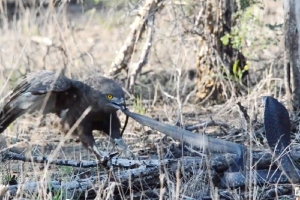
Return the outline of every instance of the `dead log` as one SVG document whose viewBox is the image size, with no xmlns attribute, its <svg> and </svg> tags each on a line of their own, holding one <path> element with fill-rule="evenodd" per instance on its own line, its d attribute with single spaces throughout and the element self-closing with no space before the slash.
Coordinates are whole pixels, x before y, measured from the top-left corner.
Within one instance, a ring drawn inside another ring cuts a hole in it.
<svg viewBox="0 0 300 200">
<path fill-rule="evenodd" d="M 263 185 L 267 183 L 289 183 L 288 179 L 279 171 L 269 170 L 257 170 L 247 171 L 244 173 L 237 172 L 225 173 L 222 180 L 220 182 L 220 177 L 222 177 L 222 172 L 226 169 L 228 164 L 231 165 L 234 160 L 235 155 L 230 154 L 224 155 L 219 154 L 213 157 L 210 162 L 212 169 L 206 168 L 206 161 L 205 157 L 184 157 L 180 159 L 166 162 L 158 162 L 154 161 L 152 166 L 148 164 L 146 165 L 141 165 L 137 168 L 133 169 L 127 169 L 122 171 L 118 170 L 118 172 L 110 171 L 107 175 L 95 176 L 85 179 L 76 179 L 68 182 L 58 181 L 39 181 L 37 182 L 33 181 L 9 186 L 10 195 L 17 195 L 21 193 L 34 193 L 46 189 L 54 195 L 59 191 L 66 191 L 63 198 L 75 198 L 92 189 L 97 195 L 97 191 L 113 188 L 114 194 L 118 195 L 120 190 L 126 194 L 130 191 L 141 191 L 156 188 L 160 186 L 160 175 L 161 173 L 170 175 L 170 177 L 177 177 L 175 176 L 179 169 L 180 175 L 183 182 L 187 181 L 194 176 L 199 176 L 200 173 L 207 178 L 209 173 L 215 185 L 221 188 L 244 186 L 249 182 L 255 185 Z M 221 173 L 217 173 L 216 171 L 221 171 Z"/>
<path fill-rule="evenodd" d="M 69 198 L 74 199 L 81 195 L 85 192 L 92 188 L 96 191 L 101 188 L 103 191 L 114 184 L 119 185 L 114 188 L 114 193 L 118 194 L 121 189 L 125 194 L 129 191 L 133 191 L 135 190 L 140 191 L 157 188 L 160 184 L 159 178 L 160 172 L 167 173 L 174 178 L 179 166 L 180 167 L 181 174 L 190 177 L 196 175 L 202 174 L 206 176 L 207 172 L 204 168 L 206 161 L 202 158 L 184 158 L 170 162 L 152 162 L 153 166 L 142 165 L 134 169 L 129 169 L 117 172 L 111 171 L 105 175 L 101 175 L 98 177 L 94 176 L 86 179 L 76 179 L 68 182 L 58 181 L 35 181 L 23 183 L 19 183 L 18 185 L 12 185 L 8 187 L 9 194 L 13 196 L 20 195 L 20 193 L 28 193 L 32 194 L 37 192 L 46 190 L 54 195 L 59 191 L 66 191 L 63 198 Z M 215 157 L 210 161 L 210 165 L 213 166 L 217 169 L 221 169 L 227 166 L 222 164 L 228 162 L 233 162 L 232 155 L 220 155 Z M 218 180 L 218 176 L 215 170 L 209 170 L 210 175 L 214 181 Z M 155 165 L 155 163 L 160 163 L 160 165 Z"/>
<path fill-rule="evenodd" d="M 127 169 L 142 167 L 142 166 L 147 167 L 158 167 L 166 165 L 170 167 L 170 168 L 174 167 L 172 163 L 176 163 L 179 161 L 183 164 L 181 164 L 184 168 L 188 168 L 193 165 L 193 169 L 200 169 L 206 166 L 205 156 L 201 157 L 183 157 L 179 159 L 170 159 L 158 160 L 154 159 L 148 160 L 132 160 L 121 158 L 111 158 L 110 162 L 108 162 L 108 167 L 115 167 Z M 98 161 L 85 161 L 83 160 L 79 161 L 73 160 L 55 159 L 51 160 L 45 157 L 31 156 L 33 157 L 27 157 L 23 155 L 11 152 L 4 152 L 2 155 L 2 161 L 17 160 L 25 162 L 40 163 L 50 164 L 62 166 L 67 166 L 85 168 L 98 167 Z M 218 172 L 222 172 L 226 170 L 229 166 L 233 164 L 237 156 L 233 154 L 217 154 L 212 156 L 209 163 L 209 167 Z M 174 166 L 177 167 L 177 164 Z"/>
<path fill-rule="evenodd" d="M 133 180 L 138 179 L 143 182 L 147 182 L 147 184 L 144 184 L 144 187 L 156 187 L 150 184 L 152 178 L 157 178 L 159 173 L 158 168 L 154 167 L 146 167 L 144 166 L 139 168 L 127 170 L 119 173 L 114 174 L 113 176 L 109 175 L 104 175 L 97 177 L 94 176 L 86 179 L 80 179 L 67 182 L 59 181 L 37 181 L 28 182 L 16 185 L 9 186 L 9 193 L 11 196 L 20 195 L 26 193 L 34 194 L 45 189 L 50 192 L 54 195 L 61 190 L 61 191 L 65 191 L 64 197 L 61 199 L 76 199 L 83 193 L 93 187 L 96 192 L 100 188 L 106 188 L 112 186 L 112 184 L 121 183 L 117 185 L 124 191 L 129 190 L 128 186 L 129 186 L 128 182 Z M 117 186 L 114 191 L 117 192 L 119 188 Z M 160 183 L 153 181 L 153 184 Z"/>
<path fill-rule="evenodd" d="M 83 161 L 58 159 L 50 160 L 46 157 L 32 156 L 34 157 L 25 157 L 24 155 L 8 151 L 1 154 L 2 158 L 2 161 L 17 160 L 25 162 L 42 163 L 47 163 L 55 165 L 76 167 L 85 168 L 97 167 L 98 163 L 95 161 Z M 162 163 L 168 163 L 172 161 L 171 159 L 158 160 L 154 159 L 148 160 L 132 160 L 121 158 L 112 158 L 110 162 L 111 166 L 123 168 L 133 168 L 138 167 L 143 165 L 148 166 L 157 166 Z M 274 161 L 274 156 L 268 151 L 254 151 L 252 154 L 252 168 L 257 170 L 264 169 L 275 169 L 278 167 Z M 215 154 L 211 156 L 211 167 L 218 172 L 221 172 L 227 169 L 233 162 L 235 158 L 235 154 Z M 291 156 L 295 162 L 300 161 L 300 146 L 296 145 L 291 147 Z M 186 157 L 186 156 L 182 158 L 192 160 L 195 162 L 200 162 L 199 160 L 203 159 L 203 157 Z"/>
</svg>

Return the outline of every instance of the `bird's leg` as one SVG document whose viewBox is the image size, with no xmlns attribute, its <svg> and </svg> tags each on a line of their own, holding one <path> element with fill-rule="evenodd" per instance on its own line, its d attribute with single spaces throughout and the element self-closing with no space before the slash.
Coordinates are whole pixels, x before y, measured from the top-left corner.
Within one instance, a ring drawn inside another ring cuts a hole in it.
<svg viewBox="0 0 300 200">
<path fill-rule="evenodd" d="M 82 142 L 83 147 L 87 150 L 92 152 L 96 157 L 99 161 L 100 161 L 102 157 L 102 155 L 95 145 L 92 145 L 92 146 L 84 142 Z"/>
<path fill-rule="evenodd" d="M 110 114 L 110 122 L 107 127 L 103 127 L 104 132 L 108 133 L 110 137 L 110 141 L 115 145 L 122 149 L 122 154 L 123 152 L 126 154 L 124 155 L 133 159 L 135 158 L 134 154 L 130 151 L 130 149 L 127 144 L 126 144 L 122 138 L 122 136 L 120 130 L 120 121 L 116 114 L 117 113 L 114 113 Z"/>
<path fill-rule="evenodd" d="M 84 142 L 82 142 L 82 145 L 88 150 L 92 151 L 96 157 L 100 165 L 99 166 L 100 168 L 104 167 L 103 169 L 109 170 L 107 169 L 109 169 L 109 165 L 107 165 L 107 162 L 113 157 L 119 153 L 110 154 L 106 156 L 103 156 L 98 149 L 95 144 L 94 142 L 92 145 Z"/>
<path fill-rule="evenodd" d="M 102 155 L 98 149 L 95 144 L 95 141 L 91 131 L 89 132 L 78 131 L 78 134 L 79 138 L 83 145 L 86 149 L 91 151 L 96 157 L 100 162 L 102 159 Z"/>
<path fill-rule="evenodd" d="M 122 138 L 111 138 L 113 139 L 113 143 L 118 146 L 118 147 L 122 149 L 121 155 L 124 151 L 125 155 L 126 156 L 127 156 L 131 158 L 131 159 L 135 159 L 135 158 L 134 154 L 133 154 L 128 146 L 124 141 Z"/>
</svg>

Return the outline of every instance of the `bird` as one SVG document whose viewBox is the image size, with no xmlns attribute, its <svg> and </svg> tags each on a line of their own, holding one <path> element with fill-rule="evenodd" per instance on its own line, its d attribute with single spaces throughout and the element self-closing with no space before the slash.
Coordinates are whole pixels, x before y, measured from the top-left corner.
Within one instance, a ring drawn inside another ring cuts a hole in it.
<svg viewBox="0 0 300 200">
<path fill-rule="evenodd" d="M 120 130 L 121 126 L 120 121 L 117 115 L 117 111 L 126 107 L 125 100 L 125 95 L 121 86 L 115 80 L 100 76 L 91 76 L 82 81 L 71 79 L 61 73 L 57 73 L 53 71 L 41 70 L 43 71 L 31 72 L 25 75 L 17 86 L 12 91 L 0 112 L 0 134 L 12 123 L 19 117 L 26 113 L 32 113 L 40 110 L 43 116 L 52 113 L 56 114 L 60 119 L 59 124 L 61 129 L 65 134 L 71 129 L 73 125 L 77 125 L 71 135 L 78 136 L 84 148 L 91 151 L 95 155 L 98 160 L 101 160 L 101 154 L 95 144 L 95 140 L 92 131 L 97 130 L 101 131 L 109 135 L 110 141 L 124 150 L 128 150 L 128 145 L 122 140 L 122 134 Z M 85 116 L 82 115 L 89 110 Z M 81 121 L 78 119 L 83 116 Z"/>
</svg>

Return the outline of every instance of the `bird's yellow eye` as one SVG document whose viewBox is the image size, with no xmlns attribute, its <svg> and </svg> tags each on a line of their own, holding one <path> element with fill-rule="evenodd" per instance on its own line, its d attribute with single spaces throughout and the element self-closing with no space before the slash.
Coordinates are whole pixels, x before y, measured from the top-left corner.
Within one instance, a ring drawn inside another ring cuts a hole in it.
<svg viewBox="0 0 300 200">
<path fill-rule="evenodd" d="M 113 95 L 109 94 L 106 96 L 108 100 L 111 100 L 113 97 Z"/>
</svg>

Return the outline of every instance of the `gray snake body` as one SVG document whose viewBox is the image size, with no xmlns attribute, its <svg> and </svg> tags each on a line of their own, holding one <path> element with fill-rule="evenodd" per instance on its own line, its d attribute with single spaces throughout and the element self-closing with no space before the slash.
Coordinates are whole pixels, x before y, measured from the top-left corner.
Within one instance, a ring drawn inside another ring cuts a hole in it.
<svg viewBox="0 0 300 200">
<path fill-rule="evenodd" d="M 232 166 L 225 172 L 219 185 L 221 187 L 237 187 L 245 185 L 245 174 L 251 174 L 252 180 L 250 181 L 258 184 L 262 184 L 266 182 L 273 183 L 278 183 L 280 180 L 285 181 L 281 176 L 281 172 L 270 170 L 245 171 L 244 168 L 245 162 L 244 157 L 245 153 L 251 151 L 245 147 L 245 146 L 231 142 L 209 137 L 203 134 L 196 134 L 178 127 L 162 123 L 151 118 L 135 113 L 131 112 L 127 109 L 122 110 L 125 114 L 141 124 L 163 133 L 174 138 L 203 149 L 205 153 L 209 152 L 216 153 L 232 153 L 236 155 L 236 165 Z M 284 173 L 286 178 L 292 183 L 299 183 L 300 181 L 299 170 L 292 160 L 288 151 L 287 151 L 290 144 L 290 121 L 288 113 L 285 107 L 274 98 L 272 97 L 264 97 L 265 106 L 264 115 L 264 124 L 268 143 L 272 151 L 275 151 L 276 160 L 279 167 Z"/>
</svg>

